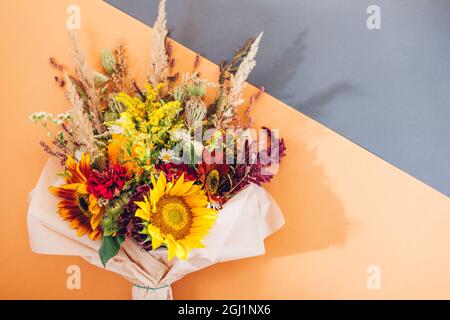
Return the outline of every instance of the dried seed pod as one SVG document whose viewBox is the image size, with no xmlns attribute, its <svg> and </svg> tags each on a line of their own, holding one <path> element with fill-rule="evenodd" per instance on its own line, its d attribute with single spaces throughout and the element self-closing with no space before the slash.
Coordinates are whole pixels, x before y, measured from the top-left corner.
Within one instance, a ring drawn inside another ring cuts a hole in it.
<svg viewBox="0 0 450 320">
<path fill-rule="evenodd" d="M 187 125 L 189 129 L 194 129 L 201 126 L 203 120 L 207 112 L 206 105 L 200 97 L 194 96 L 189 99 L 185 104 L 185 120 Z"/>
<path fill-rule="evenodd" d="M 185 86 L 179 86 L 175 87 L 173 95 L 175 100 L 182 102 L 183 102 L 187 95 L 186 91 L 184 87 Z"/>
<path fill-rule="evenodd" d="M 108 74 L 111 75 L 115 73 L 116 71 L 116 60 L 114 56 L 110 50 L 106 49 L 102 51 L 102 63 L 103 67 Z"/>
<path fill-rule="evenodd" d="M 109 81 L 109 78 L 103 74 L 96 71 L 93 71 L 93 76 L 94 82 L 97 87 L 101 87 L 103 85 L 108 81 Z"/>
</svg>

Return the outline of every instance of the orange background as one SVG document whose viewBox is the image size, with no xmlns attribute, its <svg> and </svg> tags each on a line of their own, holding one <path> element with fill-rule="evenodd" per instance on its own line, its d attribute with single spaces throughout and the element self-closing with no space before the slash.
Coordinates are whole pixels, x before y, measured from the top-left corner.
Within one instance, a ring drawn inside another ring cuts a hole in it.
<svg viewBox="0 0 450 320">
<path fill-rule="evenodd" d="M 267 255 L 234 262 L 219 264 L 186 277 L 173 286 L 175 299 L 241 298 L 296 299 L 325 298 L 450 298 L 450 202 L 448 198 L 272 97 L 265 95 L 255 107 L 253 114 L 257 124 L 279 129 L 288 146 L 288 154 L 277 177 L 267 188 L 282 208 L 286 221 L 284 228 L 266 241 Z M 61 91 L 53 82 L 54 71 L 47 62 L 51 55 L 72 66 L 65 24 L 67 17 L 66 9 L 69 4 L 78 4 L 81 9 L 80 41 L 90 57 L 91 65 L 97 65 L 101 49 L 114 46 L 116 38 L 124 38 L 128 46 L 132 73 L 136 79 L 143 80 L 149 67 L 151 29 L 100 0 L 55 1 L 51 0 L 0 1 L 1 47 L 0 51 L 1 155 L 0 216 L 0 299 L 130 299 L 130 284 L 119 276 L 94 267 L 77 257 L 47 256 L 31 253 L 28 243 L 26 220 L 28 192 L 32 189 L 47 158 L 38 145 L 45 132 L 28 121 L 28 115 L 35 111 L 45 110 L 55 114 L 66 110 L 68 105 Z M 66 285 L 66 268 L 72 264 L 81 266 L 81 290 L 67 290 Z M 194 53 L 179 45 L 174 45 L 178 71 L 184 65 L 187 72 L 191 69 Z M 366 285 L 368 265 L 379 265 L 381 272 L 381 289 L 369 290 Z M 203 77 L 217 77 L 218 67 L 203 59 L 199 68 Z M 247 97 L 256 89 L 248 87 Z"/>
</svg>

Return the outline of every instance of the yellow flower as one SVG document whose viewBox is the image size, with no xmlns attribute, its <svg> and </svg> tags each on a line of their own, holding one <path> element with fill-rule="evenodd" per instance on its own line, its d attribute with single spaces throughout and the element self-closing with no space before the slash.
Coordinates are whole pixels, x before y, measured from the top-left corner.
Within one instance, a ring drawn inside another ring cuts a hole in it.
<svg viewBox="0 0 450 320">
<path fill-rule="evenodd" d="M 137 97 L 132 97 L 122 91 L 116 96 L 115 100 L 125 106 L 125 111 L 121 113 L 119 120 L 113 121 L 108 125 L 118 126 L 123 129 L 127 133 L 131 135 L 139 133 L 148 134 L 150 129 L 152 134 L 164 135 L 178 120 L 177 116 L 182 109 L 180 101 L 173 101 L 165 102 L 159 99 L 160 91 L 164 86 L 164 83 L 153 87 L 147 83 L 146 87 L 146 100 L 144 101 Z"/>
<path fill-rule="evenodd" d="M 145 90 L 146 100 L 149 101 L 155 101 L 159 95 L 160 91 L 165 85 L 164 83 L 160 83 L 153 87 L 149 84 L 147 82 L 144 86 Z"/>
<path fill-rule="evenodd" d="M 125 167 L 129 173 L 133 173 L 139 170 L 133 159 L 136 154 L 136 147 L 128 137 L 123 135 L 116 135 L 114 134 L 108 144 L 107 151 L 108 156 L 108 160 L 113 164 L 119 164 Z"/>
<path fill-rule="evenodd" d="M 146 114 L 146 105 L 142 100 L 137 97 L 131 97 L 127 94 L 123 92 L 121 92 L 116 96 L 115 100 L 120 103 L 126 107 L 126 109 L 125 113 L 131 116 L 134 120 L 138 122 L 143 121 L 144 118 Z"/>
<path fill-rule="evenodd" d="M 152 249 L 157 249 L 162 245 L 166 245 L 168 249 L 168 259 L 171 260 L 175 256 L 181 259 L 186 259 L 190 250 L 204 247 L 202 240 L 209 231 L 217 218 L 217 211 L 207 207 L 208 203 L 207 196 L 200 185 L 194 185 L 194 181 L 184 181 L 184 174 L 175 181 L 167 182 L 165 175 L 161 171 L 157 182 L 152 175 L 152 183 L 153 187 L 150 191 L 149 195 L 144 197 L 144 201 L 135 202 L 139 208 L 135 214 L 146 222 L 143 232 L 147 234 L 151 237 L 152 245 Z"/>
</svg>

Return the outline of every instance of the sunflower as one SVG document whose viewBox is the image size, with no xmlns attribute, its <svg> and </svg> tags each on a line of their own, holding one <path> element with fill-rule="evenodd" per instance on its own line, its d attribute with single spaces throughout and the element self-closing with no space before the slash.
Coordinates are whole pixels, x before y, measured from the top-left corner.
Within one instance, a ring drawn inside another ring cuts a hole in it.
<svg viewBox="0 0 450 320">
<path fill-rule="evenodd" d="M 184 181 L 184 173 L 178 179 L 168 183 L 165 176 L 161 171 L 159 175 L 157 182 L 152 175 L 152 187 L 148 196 L 144 196 L 144 201 L 137 201 L 135 202 L 138 207 L 134 215 L 144 220 L 144 228 L 142 232 L 148 235 L 151 239 L 153 249 L 157 249 L 162 245 L 166 245 L 168 249 L 168 256 L 169 262 L 175 255 L 181 259 L 186 259 L 190 250 L 204 247 L 202 241 L 214 223 L 217 217 L 217 211 L 207 207 L 208 203 L 207 197 L 202 189 L 202 185 L 194 185 L 194 181 Z"/>
<path fill-rule="evenodd" d="M 229 164 L 219 164 L 214 161 L 216 156 L 215 150 L 211 153 L 204 149 L 203 156 L 203 161 L 199 164 L 198 168 L 198 172 L 199 180 L 203 183 L 210 202 L 217 202 L 221 203 L 220 196 L 217 194 L 219 190 L 220 185 L 223 180 L 229 172 Z M 218 154 L 219 158 L 224 156 L 222 154 Z"/>
<path fill-rule="evenodd" d="M 57 206 L 59 215 L 65 220 L 69 222 L 72 229 L 77 229 L 77 235 L 81 236 L 87 233 L 92 240 L 96 240 L 100 238 L 102 234 L 99 226 L 102 218 L 102 211 L 97 202 L 97 198 L 92 194 L 88 193 L 86 184 L 91 172 L 90 165 L 90 158 L 89 154 L 83 154 L 79 163 L 69 156 L 66 162 L 65 167 L 68 174 L 65 178 L 66 184 L 56 187 L 48 187 L 53 194 L 61 199 Z"/>
</svg>

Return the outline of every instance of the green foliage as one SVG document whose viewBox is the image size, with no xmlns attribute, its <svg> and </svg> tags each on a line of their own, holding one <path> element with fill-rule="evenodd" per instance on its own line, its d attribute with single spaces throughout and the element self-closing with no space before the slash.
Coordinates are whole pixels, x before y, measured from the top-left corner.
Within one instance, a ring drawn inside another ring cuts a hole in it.
<svg viewBox="0 0 450 320">
<path fill-rule="evenodd" d="M 193 86 L 188 86 L 187 89 L 188 93 L 190 96 L 203 97 L 205 93 L 205 89 L 202 86 L 198 85 L 191 85 Z"/>
<path fill-rule="evenodd" d="M 123 237 L 104 236 L 103 239 L 102 244 L 99 250 L 99 253 L 100 259 L 104 267 L 105 267 L 107 262 L 112 258 L 116 256 L 120 249 L 121 244 L 123 243 L 124 239 Z"/>
<path fill-rule="evenodd" d="M 124 194 L 117 199 L 110 202 L 101 223 L 104 236 L 112 236 L 119 231 L 119 226 L 118 224 L 119 218 L 124 208 L 130 199 Z"/>
</svg>

